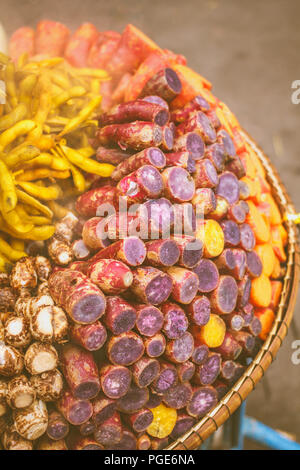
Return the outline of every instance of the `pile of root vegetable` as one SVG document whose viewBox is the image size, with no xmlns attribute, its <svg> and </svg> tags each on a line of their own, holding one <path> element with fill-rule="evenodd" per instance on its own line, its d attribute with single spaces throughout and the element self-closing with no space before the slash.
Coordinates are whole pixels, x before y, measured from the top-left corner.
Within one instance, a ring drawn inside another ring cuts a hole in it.
<svg viewBox="0 0 300 470">
<path fill-rule="evenodd" d="M 44 54 L 49 62 L 56 56 L 64 56 L 74 67 L 104 68 L 113 79 L 101 83 L 102 111 L 98 116 L 98 128 L 87 142 L 94 147 L 95 157 L 84 155 L 95 164 L 114 165 L 107 177 L 84 167 L 89 190 L 70 200 L 67 208 L 56 204 L 56 214 L 64 216 L 56 222 L 53 235 L 46 241 L 30 241 L 24 248 L 29 256 L 18 259 L 9 273 L 0 274 L 0 431 L 2 447 L 7 450 L 162 449 L 190 429 L 215 406 L 244 372 L 248 359 L 254 357 L 271 328 L 279 301 L 285 269 L 287 234 L 260 161 L 245 139 L 237 121 L 226 105 L 212 95 L 210 83 L 187 67 L 184 57 L 160 48 L 135 27 L 128 25 L 122 35 L 112 32 L 98 32 L 93 25 L 83 24 L 71 37 L 65 25 L 44 20 L 35 30 L 23 27 L 13 35 L 10 45 L 12 59 L 22 61 L 27 55 Z M 56 157 L 70 154 L 60 140 Z"/>
</svg>

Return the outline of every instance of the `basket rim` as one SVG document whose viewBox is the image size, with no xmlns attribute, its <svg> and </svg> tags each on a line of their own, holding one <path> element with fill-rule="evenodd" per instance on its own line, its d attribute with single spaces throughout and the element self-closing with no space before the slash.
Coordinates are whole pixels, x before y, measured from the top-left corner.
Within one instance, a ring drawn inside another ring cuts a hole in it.
<svg viewBox="0 0 300 470">
<path fill-rule="evenodd" d="M 185 434 L 164 449 L 167 450 L 192 450 L 198 447 L 231 416 L 251 392 L 264 375 L 265 372 L 274 360 L 283 340 L 287 334 L 289 325 L 292 319 L 296 301 L 299 281 L 300 265 L 300 252 L 296 225 L 291 221 L 285 222 L 288 236 L 286 272 L 283 282 L 283 287 L 276 317 L 273 326 L 260 350 L 241 377 L 216 406 Z M 292 201 L 275 168 L 268 157 L 245 130 L 241 129 L 242 135 L 258 156 L 266 172 L 267 179 L 271 185 L 273 194 L 282 211 L 295 214 L 295 210 Z"/>
</svg>

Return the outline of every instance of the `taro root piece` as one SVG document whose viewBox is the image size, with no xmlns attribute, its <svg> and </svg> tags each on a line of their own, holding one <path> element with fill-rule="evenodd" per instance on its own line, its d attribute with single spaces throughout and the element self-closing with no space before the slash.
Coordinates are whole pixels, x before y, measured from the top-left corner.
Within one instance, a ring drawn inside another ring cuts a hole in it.
<svg viewBox="0 0 300 470">
<path fill-rule="evenodd" d="M 139 238 L 135 236 L 129 236 L 131 237 L 126 237 L 113 243 L 107 247 L 102 249 L 89 260 L 89 263 L 93 263 L 101 259 L 117 259 L 130 266 L 134 267 L 139 265 L 143 263 L 145 259 L 146 255 L 146 250 L 144 242 Z"/>
<path fill-rule="evenodd" d="M 156 333 L 156 334 L 150 337 L 144 339 L 144 343 L 145 351 L 148 356 L 152 358 L 155 358 L 160 356 L 164 353 L 166 346 L 166 340 L 163 334 L 159 333 Z"/>
<path fill-rule="evenodd" d="M 111 176 L 112 180 L 119 181 L 125 176 L 135 171 L 140 167 L 144 165 L 151 165 L 159 169 L 163 169 L 166 165 L 166 157 L 163 152 L 159 149 L 155 147 L 151 147 L 143 150 L 137 154 L 133 155 L 122 162 L 116 167 Z"/>
<path fill-rule="evenodd" d="M 221 354 L 224 359 L 231 360 L 236 360 L 241 353 L 242 351 L 242 346 L 238 343 L 230 332 L 226 331 L 222 344 L 216 348 L 215 347 L 215 351 Z"/>
<path fill-rule="evenodd" d="M 202 257 L 203 251 L 203 245 L 202 241 L 195 238 L 195 237 L 187 235 L 174 235 L 173 238 L 177 245 L 179 250 L 180 255 L 177 264 L 185 268 L 192 268 L 196 266 L 199 262 Z"/>
<path fill-rule="evenodd" d="M 205 158 L 209 159 L 214 166 L 217 172 L 217 173 L 221 173 L 224 171 L 225 167 L 226 156 L 224 148 L 224 146 L 218 143 L 215 143 L 211 145 L 206 147 L 205 152 Z"/>
<path fill-rule="evenodd" d="M 195 206 L 198 213 L 200 212 L 201 214 L 206 215 L 210 213 L 216 209 L 216 197 L 214 192 L 213 189 L 209 188 L 197 188 L 195 192 L 195 194 L 191 202 Z"/>
<path fill-rule="evenodd" d="M 128 101 L 124 103 L 118 104 L 113 107 L 107 112 L 100 115 L 98 119 L 101 127 L 111 124 L 119 124 L 138 120 L 143 121 L 148 121 L 153 122 L 159 126 L 164 126 L 169 121 L 169 111 L 157 104 L 151 103 L 147 101 L 138 99 L 134 101 Z"/>
<path fill-rule="evenodd" d="M 72 250 L 74 257 L 78 260 L 83 260 L 87 259 L 90 255 L 91 253 L 89 248 L 87 247 L 82 239 L 77 239 L 79 240 L 75 240 L 72 244 Z"/>
<path fill-rule="evenodd" d="M 144 352 L 144 345 L 142 340 L 140 336 L 130 331 L 129 332 L 123 333 L 117 336 L 112 336 L 109 341 L 107 347 L 107 352 L 109 360 L 115 365 L 119 365 L 128 366 L 133 364 L 141 358 Z"/>
<path fill-rule="evenodd" d="M 91 418 L 90 420 L 89 420 L 81 425 L 80 424 L 79 430 L 81 435 L 84 436 L 89 436 L 95 432 L 96 428 L 96 427 Z"/>
<path fill-rule="evenodd" d="M 195 132 L 199 134 L 206 144 L 213 144 L 216 140 L 216 132 L 206 114 L 201 111 L 199 111 L 191 114 L 188 120 L 182 123 L 177 127 L 177 131 L 179 135 L 184 134 L 188 132 Z"/>
<path fill-rule="evenodd" d="M 9 287 L 1 287 L 0 290 L 0 312 L 9 312 L 14 310 L 14 307 L 16 299 L 13 290 Z"/>
<path fill-rule="evenodd" d="M 136 321 L 136 327 L 138 331 L 141 335 L 152 337 L 161 330 L 164 321 L 162 312 L 156 307 L 151 305 L 143 304 L 137 304 L 135 306 L 137 318 Z"/>
<path fill-rule="evenodd" d="M 162 173 L 162 177 L 164 185 L 164 194 L 170 201 L 180 203 L 191 201 L 194 195 L 195 191 L 195 183 L 188 171 L 183 168 L 177 166 L 173 166 L 165 169 Z"/>
<path fill-rule="evenodd" d="M 213 188 L 217 186 L 219 180 L 216 169 L 209 159 L 206 158 L 196 162 L 196 167 L 194 175 L 193 175 L 195 183 L 195 188 Z"/>
<path fill-rule="evenodd" d="M 40 375 L 34 375 L 30 378 L 30 382 L 34 389 L 37 395 L 37 397 L 46 402 L 58 400 L 62 393 L 63 387 L 63 377 L 61 373 L 58 369 L 53 369 L 53 370 L 41 373 Z"/>
<path fill-rule="evenodd" d="M 171 68 L 164 68 L 159 71 L 155 74 L 148 80 L 141 93 L 140 96 L 143 97 L 150 95 L 156 95 L 164 99 L 165 101 L 170 102 L 181 92 L 182 86 L 181 82 L 176 72 Z"/>
<path fill-rule="evenodd" d="M 109 398 L 113 399 L 117 399 L 125 395 L 128 391 L 130 386 L 131 380 L 132 375 L 130 371 L 127 367 L 114 365 L 107 365 L 103 367 L 102 366 L 99 372 L 100 376 L 101 388 L 104 394 Z"/>
<path fill-rule="evenodd" d="M 103 163 L 109 163 L 114 165 L 118 165 L 119 164 L 123 161 L 129 158 L 132 154 L 132 152 L 127 152 L 120 149 L 112 148 L 108 148 L 100 146 L 98 146 L 96 152 L 96 158 L 98 162 Z"/>
<path fill-rule="evenodd" d="M 146 242 L 146 248 L 147 252 L 146 257 L 146 262 L 154 266 L 159 267 L 171 266 L 177 263 L 180 255 L 179 248 L 174 240 L 164 239 L 154 240 Z"/>
<path fill-rule="evenodd" d="M 62 414 L 67 421 L 71 424 L 76 425 L 80 425 L 84 423 L 90 419 L 93 413 L 93 408 L 91 403 L 87 400 L 83 400 L 75 398 L 68 389 L 65 389 L 61 397 L 57 403 L 57 408 Z"/>
<path fill-rule="evenodd" d="M 35 440 L 42 436 L 46 432 L 48 423 L 48 415 L 47 408 L 44 402 L 40 400 L 36 400 L 28 407 L 16 410 L 13 411 L 14 424 L 17 431 L 23 438 L 30 440 Z"/>
<path fill-rule="evenodd" d="M 34 264 L 34 259 L 30 257 L 25 257 L 15 263 L 11 273 L 11 286 L 14 290 L 18 291 L 23 288 L 35 288 L 37 284 L 37 275 Z"/>
<path fill-rule="evenodd" d="M 235 147 L 233 141 L 227 132 L 223 129 L 222 129 L 217 132 L 217 142 L 223 145 L 224 147 L 225 152 L 226 156 L 229 160 L 235 157 L 236 156 L 236 152 Z"/>
<path fill-rule="evenodd" d="M 175 385 L 178 380 L 178 376 L 176 368 L 173 364 L 166 362 L 160 362 L 160 371 L 158 377 L 154 381 L 151 386 L 151 391 L 156 395 L 164 395 L 168 389 Z"/>
<path fill-rule="evenodd" d="M 151 442 L 150 437 L 146 434 L 141 434 L 137 439 L 137 450 L 149 450 L 151 446 Z"/>
<path fill-rule="evenodd" d="M 175 266 L 166 269 L 167 274 L 169 275 L 173 283 L 172 296 L 174 300 L 183 304 L 189 304 L 193 300 L 197 293 L 199 286 L 199 281 L 198 277 L 196 273 L 187 269 Z"/>
<path fill-rule="evenodd" d="M 81 346 L 89 351 L 96 351 L 100 349 L 105 344 L 107 337 L 107 332 L 104 326 L 98 320 L 97 322 L 87 325 L 74 324 L 70 326 L 69 331 L 70 337 L 72 341 Z"/>
<path fill-rule="evenodd" d="M 194 161 L 200 160 L 204 156 L 204 152 L 205 148 L 203 140 L 200 135 L 195 132 L 186 132 L 188 133 L 178 136 L 175 140 L 173 146 L 173 152 L 180 152 L 184 151 L 188 153 Z M 169 155 L 166 155 L 167 160 Z"/>
<path fill-rule="evenodd" d="M 239 194 L 240 190 L 239 186 L 239 182 L 236 176 L 230 172 L 226 171 L 219 176 L 219 181 L 218 185 L 216 189 L 216 194 L 223 197 L 227 200 L 230 205 L 236 203 L 239 199 Z"/>
<path fill-rule="evenodd" d="M 101 217 L 92 217 L 84 223 L 82 231 L 82 235 L 83 241 L 88 248 L 93 251 L 105 249 L 108 246 L 110 242 L 108 239 L 106 234 L 102 234 L 103 218 Z M 88 261 L 90 262 L 97 261 L 92 258 Z"/>
<path fill-rule="evenodd" d="M 46 257 L 42 256 L 36 256 L 34 259 L 34 264 L 35 268 L 39 281 L 43 282 L 48 280 L 50 274 L 52 269 L 50 261 Z"/>
<path fill-rule="evenodd" d="M 76 202 L 76 209 L 79 214 L 84 217 L 93 217 L 97 215 L 97 211 L 98 207 L 105 203 L 112 203 L 115 197 L 116 190 L 114 186 L 106 185 L 104 186 L 92 189 L 86 192 L 79 197 Z"/>
<path fill-rule="evenodd" d="M 58 355 L 56 349 L 51 345 L 44 343 L 39 342 L 35 342 L 30 345 L 25 354 L 24 359 L 25 367 L 31 375 L 41 374 L 44 372 L 50 371 L 56 368 L 58 363 Z"/>
<path fill-rule="evenodd" d="M 157 377 L 159 373 L 160 369 L 159 362 L 155 359 L 146 357 L 143 357 L 133 365 L 132 368 L 133 379 L 137 386 L 141 388 L 148 387 Z"/>
<path fill-rule="evenodd" d="M 247 251 L 251 251 L 254 249 L 255 245 L 256 242 L 254 233 L 252 229 L 249 224 L 245 223 L 240 226 L 240 247 Z"/>
<path fill-rule="evenodd" d="M 77 271 L 67 270 L 54 272 L 49 279 L 49 286 L 50 292 L 55 302 L 59 305 L 64 308 L 72 320 L 78 323 L 87 324 L 93 323 L 99 319 L 104 313 L 106 303 L 105 298 L 101 290 L 97 287 L 83 274 Z"/>
<path fill-rule="evenodd" d="M 122 178 L 117 185 L 117 195 L 125 200 L 128 204 L 141 203 L 150 198 L 158 198 L 161 194 L 163 190 L 163 179 L 157 168 L 150 165 L 143 165 L 137 170 Z"/>
<path fill-rule="evenodd" d="M 166 153 L 166 166 L 171 167 L 172 167 L 176 166 L 181 167 L 188 171 L 190 174 L 195 172 L 196 166 L 195 161 L 191 154 L 189 152 L 185 151 L 177 151 L 179 152 L 170 153 Z"/>
<path fill-rule="evenodd" d="M 5 323 L 4 332 L 4 339 L 6 344 L 17 348 L 21 347 L 26 347 L 30 344 L 31 340 L 31 335 L 29 330 L 29 326 L 28 322 L 25 317 L 11 315 Z"/>
<path fill-rule="evenodd" d="M 198 337 L 194 338 L 194 349 L 193 353 L 191 357 L 191 362 L 192 360 L 194 364 L 200 365 L 204 363 L 207 359 L 209 354 L 209 349 L 207 345 L 203 343 L 197 338 Z"/>
<path fill-rule="evenodd" d="M 261 260 L 258 255 L 255 251 L 247 251 L 246 255 L 247 257 L 247 271 L 251 278 L 255 277 L 259 277 L 262 273 L 263 268 Z"/>
<path fill-rule="evenodd" d="M 172 278 L 168 274 L 164 273 L 156 268 L 152 267 L 142 266 L 144 267 L 139 267 L 135 270 L 133 272 L 134 279 L 130 289 L 135 296 L 141 301 L 149 304 L 158 305 L 167 300 L 172 290 L 173 285 Z"/>
<path fill-rule="evenodd" d="M 178 364 L 176 368 L 177 370 L 179 380 L 183 383 L 185 382 L 189 382 L 192 378 L 195 372 L 195 364 L 192 363 L 194 362 L 187 361 L 184 363 Z"/>
<path fill-rule="evenodd" d="M 169 339 L 175 339 L 180 337 L 187 331 L 189 324 L 188 320 L 183 309 L 179 305 L 169 302 L 165 302 L 167 303 L 162 304 L 161 309 L 164 315 L 164 322 L 162 330 Z"/>
<path fill-rule="evenodd" d="M 96 285 L 106 294 L 118 294 L 126 290 L 131 285 L 133 280 L 133 276 L 131 271 L 129 267 L 122 262 L 117 260 L 111 259 L 102 259 L 90 265 L 87 274 L 91 281 Z"/>
<path fill-rule="evenodd" d="M 216 390 L 211 386 L 203 386 L 199 387 L 193 387 L 193 394 L 191 399 L 186 408 L 188 414 L 193 417 L 198 418 L 202 417 L 210 411 L 218 402 L 218 398 Z"/>
<path fill-rule="evenodd" d="M 99 393 L 97 397 L 92 401 L 93 411 L 92 420 L 95 424 L 95 426 L 105 421 L 111 417 L 114 413 L 116 409 L 116 400 L 107 397 L 101 393 Z"/>
<path fill-rule="evenodd" d="M 62 266 L 67 266 L 73 259 L 74 255 L 71 246 L 64 240 L 57 236 L 55 236 L 48 242 L 48 252 L 50 257 L 55 264 Z"/>
<path fill-rule="evenodd" d="M 196 368 L 196 372 L 194 378 L 194 382 L 199 385 L 210 385 L 214 383 L 218 376 L 220 372 L 221 368 L 221 355 L 217 353 L 210 352 L 207 358 L 204 363 L 200 365 Z"/>
<path fill-rule="evenodd" d="M 238 287 L 236 282 L 234 278 L 228 275 L 220 276 L 219 282 L 217 287 L 210 296 L 211 306 L 214 311 L 220 314 L 227 314 L 232 312 L 236 306 L 238 293 Z"/>
<path fill-rule="evenodd" d="M 185 362 L 185 361 L 189 360 L 193 353 L 194 347 L 194 341 L 193 337 L 190 332 L 185 332 L 181 337 L 177 339 L 171 340 L 167 343 L 165 354 L 167 359 L 176 364 Z"/>
<path fill-rule="evenodd" d="M 212 291 L 217 287 L 219 280 L 219 273 L 216 265 L 212 260 L 202 259 L 199 263 L 193 270 L 197 275 L 199 280 L 199 285 L 198 289 L 200 293 L 208 293 Z"/>
<path fill-rule="evenodd" d="M 121 441 L 122 435 L 122 425 L 121 421 L 120 414 L 116 411 L 112 416 L 102 423 L 98 425 L 94 434 L 95 440 L 102 445 L 106 447 L 112 446 L 116 444 Z"/>
<path fill-rule="evenodd" d="M 104 446 L 95 440 L 93 437 L 89 436 L 85 436 L 77 435 L 72 438 L 70 447 L 72 450 L 79 451 L 83 450 L 84 451 L 97 451 L 104 450 Z"/>
<path fill-rule="evenodd" d="M 198 95 L 189 102 L 182 108 L 177 109 L 171 113 L 171 120 L 177 123 L 178 124 L 182 122 L 185 122 L 191 113 L 195 111 L 200 111 L 207 112 L 210 108 L 210 106 L 208 102 L 200 95 Z"/>
<path fill-rule="evenodd" d="M 21 373 L 23 369 L 24 363 L 23 358 L 19 351 L 13 347 L 6 344 L 0 341 L 0 355 L 1 359 L 0 366 L 0 375 L 6 376 L 8 377 L 12 377 Z M 26 358 L 25 361 L 26 363 Z"/>
<path fill-rule="evenodd" d="M 11 408 L 16 409 L 25 408 L 31 405 L 34 401 L 36 396 L 36 392 L 27 378 L 23 375 L 18 375 L 20 376 L 15 377 L 8 382 L 7 388 L 7 392 L 6 396 L 7 402 Z"/>
<path fill-rule="evenodd" d="M 91 399 L 96 397 L 100 390 L 100 381 L 97 367 L 93 357 L 92 353 L 69 343 L 63 346 L 61 350 L 61 356 L 60 356 L 65 378 L 75 398 L 84 399 Z"/>
<path fill-rule="evenodd" d="M 172 387 L 167 390 L 163 397 L 163 402 L 168 406 L 175 409 L 181 409 L 185 407 L 190 401 L 192 397 L 192 386 L 188 383 L 179 383 Z"/>
<path fill-rule="evenodd" d="M 63 439 L 68 435 L 69 431 L 69 424 L 62 414 L 55 410 L 54 410 L 49 413 L 47 430 L 47 434 L 50 439 L 55 441 Z"/>
<path fill-rule="evenodd" d="M 123 150 L 131 149 L 139 151 L 151 146 L 159 147 L 162 142 L 162 129 L 154 123 L 142 121 L 136 121 L 131 123 L 106 125 L 96 132 L 96 136 L 100 144 L 104 146 L 117 145 Z"/>
<path fill-rule="evenodd" d="M 2 436 L 2 441 L 4 449 L 7 450 L 15 451 L 20 450 L 24 451 L 33 450 L 33 442 L 30 440 L 23 438 L 16 430 L 15 426 L 13 425 L 7 427 Z"/>
<path fill-rule="evenodd" d="M 209 321 L 211 310 L 210 300 L 206 296 L 202 295 L 203 296 L 197 296 L 193 299 L 191 303 L 187 305 L 186 310 L 188 314 L 189 319 L 192 323 L 196 325 L 201 326 L 205 325 Z"/>
<path fill-rule="evenodd" d="M 133 414 L 125 416 L 125 423 L 128 424 L 129 428 L 134 430 L 133 431 L 137 433 L 138 433 L 146 431 L 148 427 L 149 427 L 153 420 L 153 414 L 151 410 L 146 408 L 144 408 Z"/>
<path fill-rule="evenodd" d="M 239 245 L 241 236 L 240 232 L 240 228 L 236 222 L 231 220 L 223 220 L 220 224 L 224 233 L 225 246 L 228 247 L 235 247 Z"/>
<path fill-rule="evenodd" d="M 196 422 L 196 419 L 189 415 L 183 410 L 178 412 L 176 423 L 170 435 L 172 439 L 177 439 L 184 434 L 190 430 Z"/>
<path fill-rule="evenodd" d="M 7 382 L 2 379 L 0 379 L 0 418 L 1 418 L 6 415 L 6 414 L 8 411 L 7 396 L 8 386 Z M 1 426 L 1 420 L 0 423 L 0 429 L 2 429 Z"/>
<path fill-rule="evenodd" d="M 130 431 L 129 430 L 124 428 L 123 431 L 122 435 L 122 439 L 118 443 L 113 446 L 109 446 L 109 450 L 136 450 L 137 448 L 137 439 L 135 435 Z"/>
<path fill-rule="evenodd" d="M 140 388 L 132 385 L 126 395 L 122 397 L 117 400 L 117 407 L 119 411 L 126 414 L 130 414 L 135 413 L 144 408 L 149 398 L 149 392 L 147 388 Z"/>
</svg>

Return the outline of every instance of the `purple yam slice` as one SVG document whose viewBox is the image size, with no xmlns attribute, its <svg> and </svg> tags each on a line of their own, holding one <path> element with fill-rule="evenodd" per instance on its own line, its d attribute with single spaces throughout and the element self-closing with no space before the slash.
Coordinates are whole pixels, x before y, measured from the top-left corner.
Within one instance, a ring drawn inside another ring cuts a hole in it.
<svg viewBox="0 0 300 470">
<path fill-rule="evenodd" d="M 213 261 L 205 259 L 202 259 L 199 263 L 193 270 L 197 275 L 199 280 L 199 286 L 198 290 L 202 293 L 208 293 L 212 291 L 217 287 L 219 279 L 219 273 L 217 267 Z"/>
<path fill-rule="evenodd" d="M 240 193 L 239 182 L 236 176 L 230 172 L 226 171 L 219 176 L 219 181 L 218 185 L 216 189 L 216 194 L 220 196 L 225 198 L 228 202 L 231 205 L 235 203 L 239 200 Z"/>
<path fill-rule="evenodd" d="M 187 406 L 187 410 L 188 414 L 196 418 L 200 418 L 210 411 L 216 405 L 218 401 L 218 396 L 216 390 L 211 386 L 204 386 L 202 387 L 198 387 L 193 390 L 193 394 L 192 398 L 190 402 Z"/>
</svg>

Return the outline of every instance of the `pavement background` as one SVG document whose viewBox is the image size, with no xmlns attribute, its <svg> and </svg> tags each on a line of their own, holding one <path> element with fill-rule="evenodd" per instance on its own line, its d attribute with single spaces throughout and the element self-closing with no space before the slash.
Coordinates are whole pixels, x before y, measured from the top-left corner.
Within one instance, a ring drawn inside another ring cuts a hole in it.
<svg viewBox="0 0 300 470">
<path fill-rule="evenodd" d="M 22 25 L 35 25 L 40 19 L 47 18 L 62 21 L 74 29 L 83 21 L 93 21 L 100 30 L 115 29 L 121 31 L 129 21 L 138 26 L 161 46 L 186 55 L 189 65 L 213 82 L 213 92 L 231 108 L 241 123 L 271 158 L 278 170 L 296 206 L 300 212 L 300 106 L 291 103 L 292 82 L 300 78 L 300 2 L 296 0 L 216 0 L 71 0 L 1 0 L 0 19 L 9 34 Z M 300 339 L 300 305 L 299 300 L 295 313 L 295 324 L 299 331 L 293 335 L 291 330 L 275 361 L 262 381 L 248 399 L 248 414 L 273 427 L 295 434 L 300 442 L 300 365 L 293 365 L 291 361 L 292 349 L 291 344 L 296 339 Z M 255 448 L 253 444 L 248 443 L 247 448 Z"/>
</svg>

